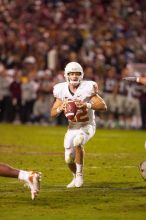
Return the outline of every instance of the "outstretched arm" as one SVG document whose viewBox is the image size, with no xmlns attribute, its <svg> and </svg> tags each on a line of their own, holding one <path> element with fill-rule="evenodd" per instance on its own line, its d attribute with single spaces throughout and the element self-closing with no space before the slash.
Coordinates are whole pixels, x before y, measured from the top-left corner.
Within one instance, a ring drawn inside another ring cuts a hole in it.
<svg viewBox="0 0 146 220">
<path fill-rule="evenodd" d="M 139 77 L 139 81 L 138 79 L 139 83 L 140 83 L 144 85 L 146 85 L 146 77 Z"/>
<path fill-rule="evenodd" d="M 126 77 L 122 79 L 127 81 L 140 83 L 144 85 L 146 85 L 146 77 L 136 77 L 132 76 L 134 77 Z"/>
</svg>

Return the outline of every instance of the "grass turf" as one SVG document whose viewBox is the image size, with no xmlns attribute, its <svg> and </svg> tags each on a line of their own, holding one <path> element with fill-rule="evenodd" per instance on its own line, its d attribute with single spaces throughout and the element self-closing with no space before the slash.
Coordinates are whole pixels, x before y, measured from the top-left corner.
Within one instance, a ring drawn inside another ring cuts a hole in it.
<svg viewBox="0 0 146 220">
<path fill-rule="evenodd" d="M 22 184 L 16 179 L 0 177 L 0 219 L 5 220 L 25 219 L 54 220 L 62 220 L 66 219 L 75 220 L 96 220 L 94 219 L 104 220 L 108 219 L 115 220 L 131 219 L 136 220 L 141 220 L 145 219 L 146 213 L 146 184 L 141 177 L 138 170 L 139 163 L 146 159 L 144 144 L 146 137 L 146 133 L 142 131 L 114 130 L 97 129 L 96 135 L 85 146 L 85 160 L 84 177 L 85 181 L 84 188 L 66 189 L 66 184 L 68 184 L 72 177 L 64 161 L 64 157 L 63 140 L 66 129 L 65 127 L 52 127 L 24 126 L 0 124 L 0 161 L 11 165 L 20 169 L 33 169 L 41 171 L 43 174 L 40 196 L 35 201 L 31 201 L 29 190 L 24 188 Z"/>
</svg>

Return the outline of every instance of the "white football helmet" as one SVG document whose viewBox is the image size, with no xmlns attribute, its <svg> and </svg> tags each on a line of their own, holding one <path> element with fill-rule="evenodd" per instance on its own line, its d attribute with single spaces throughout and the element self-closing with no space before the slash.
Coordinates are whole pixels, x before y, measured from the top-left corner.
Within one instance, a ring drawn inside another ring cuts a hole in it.
<svg viewBox="0 0 146 220">
<path fill-rule="evenodd" d="M 71 62 L 67 64 L 65 68 L 64 75 L 65 78 L 68 83 L 75 84 L 79 84 L 83 78 L 84 74 L 82 66 L 78 63 L 76 62 Z M 69 79 L 69 73 L 70 73 L 73 72 L 80 72 L 81 74 L 78 79 L 78 81 L 73 81 Z"/>
</svg>

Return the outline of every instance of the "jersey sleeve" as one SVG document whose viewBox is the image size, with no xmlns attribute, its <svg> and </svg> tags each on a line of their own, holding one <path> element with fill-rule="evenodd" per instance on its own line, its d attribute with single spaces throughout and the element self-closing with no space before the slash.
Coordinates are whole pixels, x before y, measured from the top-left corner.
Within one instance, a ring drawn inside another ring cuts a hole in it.
<svg viewBox="0 0 146 220">
<path fill-rule="evenodd" d="M 53 94 L 55 98 L 61 99 L 60 92 L 60 88 L 59 84 L 56 84 L 53 89 Z"/>
<path fill-rule="evenodd" d="M 95 95 L 98 94 L 98 86 L 96 82 L 92 81 L 91 82 L 90 86 L 90 90 L 89 94 L 90 92 L 90 97 Z"/>
</svg>

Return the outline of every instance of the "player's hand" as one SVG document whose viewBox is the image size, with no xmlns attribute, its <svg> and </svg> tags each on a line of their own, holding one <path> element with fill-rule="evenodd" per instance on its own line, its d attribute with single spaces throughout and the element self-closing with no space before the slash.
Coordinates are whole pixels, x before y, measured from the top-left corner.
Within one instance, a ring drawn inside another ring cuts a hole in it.
<svg viewBox="0 0 146 220">
<path fill-rule="evenodd" d="M 65 99 L 62 103 L 57 109 L 57 112 L 60 113 L 63 111 L 65 111 L 65 110 L 67 103 L 67 99 Z"/>
<path fill-rule="evenodd" d="M 79 99 L 75 100 L 75 105 L 76 103 L 77 108 L 80 108 L 78 109 L 86 107 L 86 103 L 81 100 L 77 100 Z"/>
</svg>

